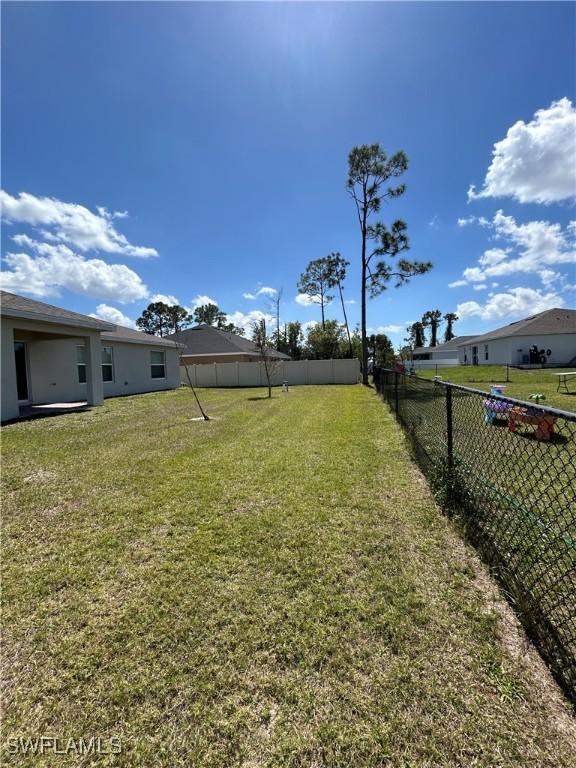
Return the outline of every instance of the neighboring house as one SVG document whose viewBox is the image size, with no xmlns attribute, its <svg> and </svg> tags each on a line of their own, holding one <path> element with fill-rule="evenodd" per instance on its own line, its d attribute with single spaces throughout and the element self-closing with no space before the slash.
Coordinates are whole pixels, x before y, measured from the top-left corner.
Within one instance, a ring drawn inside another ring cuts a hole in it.
<svg viewBox="0 0 576 768">
<path fill-rule="evenodd" d="M 485 365 L 497 364 L 519 366 L 537 365 L 567 366 L 576 364 L 576 310 L 570 309 L 554 308 L 502 327 L 483 335 L 479 335 L 468 341 L 461 342 L 458 346 L 460 364 Z"/>
<path fill-rule="evenodd" d="M 183 347 L 182 351 L 181 364 L 186 365 L 209 363 L 249 362 L 257 362 L 262 358 L 253 342 L 239 335 L 224 331 L 207 324 L 201 324 L 195 327 L 180 331 L 164 338 L 175 340 Z M 291 360 L 290 356 L 272 349 L 269 354 L 270 358 L 278 360 Z"/>
<path fill-rule="evenodd" d="M 84 401 L 97 406 L 106 397 L 176 388 L 180 384 L 178 346 L 174 341 L 155 337 L 117 325 L 3 291 L 0 296 L 0 313 L 2 338 L 1 395 L 1 420 L 5 421 L 19 417 L 21 406 L 50 403 Z"/>
<path fill-rule="evenodd" d="M 432 347 L 418 347 L 413 350 L 411 358 L 415 367 L 432 367 L 436 365 L 442 366 L 459 365 L 459 360 L 458 345 L 475 338 L 474 336 L 461 336 L 455 337 L 448 342 Z"/>
</svg>

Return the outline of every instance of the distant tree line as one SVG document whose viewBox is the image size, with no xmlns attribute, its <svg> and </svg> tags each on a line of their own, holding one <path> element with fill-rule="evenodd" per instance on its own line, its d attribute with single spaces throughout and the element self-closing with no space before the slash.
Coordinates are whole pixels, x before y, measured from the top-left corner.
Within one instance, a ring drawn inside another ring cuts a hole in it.
<svg viewBox="0 0 576 768">
<path fill-rule="evenodd" d="M 137 327 L 144 332 L 152 335 L 165 336 L 179 332 L 193 325 L 202 324 L 208 324 L 222 330 L 236 334 L 242 334 L 243 330 L 229 322 L 226 314 L 215 304 L 208 304 L 197 307 L 191 314 L 181 305 L 169 305 L 163 302 L 155 302 L 149 304 L 136 321 Z"/>
</svg>

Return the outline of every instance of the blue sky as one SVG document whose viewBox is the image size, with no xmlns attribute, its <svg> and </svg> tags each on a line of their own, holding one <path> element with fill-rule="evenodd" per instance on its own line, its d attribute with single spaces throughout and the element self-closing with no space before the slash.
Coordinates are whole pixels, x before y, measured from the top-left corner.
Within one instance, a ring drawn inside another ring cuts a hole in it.
<svg viewBox="0 0 576 768">
<path fill-rule="evenodd" d="M 2 6 L 2 93 L 3 287 L 81 312 L 133 321 L 153 296 L 172 296 L 188 307 L 210 296 L 240 325 L 269 308 L 266 288 L 283 289 L 281 320 L 316 321 L 320 310 L 295 302 L 297 280 L 308 261 L 338 250 L 351 262 L 346 288 L 351 323 L 359 320 L 359 235 L 352 203 L 345 191 L 347 154 L 354 145 L 378 141 L 390 153 L 403 148 L 410 158 L 406 195 L 383 208 L 382 220 L 406 219 L 414 258 L 434 261 L 434 271 L 369 303 L 369 327 L 387 330 L 396 344 L 402 340 L 406 324 L 430 308 L 459 312 L 458 334 L 480 332 L 551 306 L 573 306 L 576 280 L 573 251 L 575 133 L 576 9 L 572 3 L 7 3 Z M 336 302 L 327 314 L 341 317 Z"/>
</svg>

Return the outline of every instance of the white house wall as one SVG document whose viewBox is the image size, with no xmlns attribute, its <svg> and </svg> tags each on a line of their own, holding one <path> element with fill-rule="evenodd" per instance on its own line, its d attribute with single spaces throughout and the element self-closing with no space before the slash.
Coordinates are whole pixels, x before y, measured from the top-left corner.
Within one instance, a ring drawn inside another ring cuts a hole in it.
<svg viewBox="0 0 576 768">
<path fill-rule="evenodd" d="M 468 353 L 466 364 L 472 364 L 472 346 L 478 346 L 478 365 L 520 365 L 525 364 L 529 361 L 523 359 L 529 355 L 530 346 L 536 345 L 539 349 L 550 350 L 551 354 L 547 359 L 547 365 L 567 365 L 576 355 L 576 334 L 557 334 L 551 335 L 514 336 L 491 340 L 475 344 L 471 343 L 459 347 L 459 356 L 460 364 L 464 364 L 464 352 Z M 485 359 L 485 345 L 488 345 L 488 360 Z"/>
<path fill-rule="evenodd" d="M 104 397 L 150 392 L 177 388 L 180 384 L 179 361 L 178 351 L 174 349 L 137 343 L 126 343 L 103 340 L 102 346 L 112 347 L 113 351 L 114 371 L 114 382 L 104 382 Z M 150 351 L 165 351 L 165 379 L 151 379 L 150 356 Z"/>
<path fill-rule="evenodd" d="M 178 350 L 143 344 L 101 340 L 102 347 L 111 347 L 113 356 L 113 382 L 102 382 L 104 397 L 142 393 L 177 388 L 180 382 Z M 29 385 L 29 394 L 31 403 L 70 402 L 87 399 L 87 384 L 78 382 L 77 346 L 84 344 L 84 339 L 80 338 L 37 340 L 27 341 Z M 166 377 L 162 379 L 151 379 L 150 351 L 165 351 Z M 14 344 L 2 344 L 3 361 L 2 388 L 4 394 L 6 370 L 14 369 Z M 3 407 L 2 420 L 18 417 L 18 411 Z"/>
<path fill-rule="evenodd" d="M 432 348 L 431 351 L 432 356 L 432 360 L 440 362 L 440 361 L 445 362 L 456 361 L 458 360 L 458 349 L 446 350 L 437 349 Z"/>
<path fill-rule="evenodd" d="M 93 404 L 101 404 L 103 396 L 102 379 L 90 375 L 91 365 L 96 362 L 101 377 L 100 361 L 101 355 L 99 330 L 76 327 L 64 324 L 43 322 L 26 319 L 20 319 L 2 317 L 2 409 L 0 417 L 3 422 L 18 417 L 20 404 L 17 395 L 14 341 L 23 341 L 26 345 L 26 355 L 28 402 L 45 402 L 67 400 L 72 391 L 70 387 L 58 387 L 58 381 L 63 382 L 61 373 L 54 378 L 55 367 L 60 363 L 65 362 L 64 347 L 55 347 L 48 375 L 41 367 L 37 369 L 37 376 L 31 370 L 36 366 L 36 351 L 42 359 L 46 349 L 38 349 L 36 345 L 44 343 L 66 345 L 74 345 L 75 334 L 78 334 L 78 342 L 86 345 L 86 359 L 87 383 L 80 399 L 84 399 Z M 48 396 L 46 400 L 38 398 L 46 396 L 47 384 L 57 397 Z"/>
<path fill-rule="evenodd" d="M 1 374 L 2 378 L 1 385 L 1 416 L 2 420 L 8 420 L 17 418 L 19 414 L 19 410 L 14 349 L 14 329 L 12 323 L 3 320 L 1 324 Z"/>
</svg>

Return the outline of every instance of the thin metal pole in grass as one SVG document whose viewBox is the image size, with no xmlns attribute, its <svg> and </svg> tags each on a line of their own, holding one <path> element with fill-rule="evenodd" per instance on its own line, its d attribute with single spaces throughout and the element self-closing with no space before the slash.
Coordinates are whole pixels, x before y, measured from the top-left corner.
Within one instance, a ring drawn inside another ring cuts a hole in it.
<svg viewBox="0 0 576 768">
<path fill-rule="evenodd" d="M 184 345 L 180 343 L 179 337 L 180 335 L 180 327 L 175 330 L 176 342 L 180 348 L 179 353 L 179 364 L 185 368 L 186 374 L 190 388 L 193 394 L 200 412 L 204 421 L 209 421 L 210 419 L 203 409 L 192 382 L 188 366 L 183 363 L 183 355 Z"/>
<path fill-rule="evenodd" d="M 184 366 L 189 384 L 199 409 L 204 421 L 209 421 L 210 419 L 203 409 L 194 387 L 192 383 L 188 367 L 189 366 L 185 365 Z"/>
<path fill-rule="evenodd" d="M 446 386 L 445 392 L 446 406 L 447 430 L 447 463 L 448 471 L 451 475 L 453 467 L 453 433 L 452 400 L 452 389 L 450 386 Z"/>
</svg>

